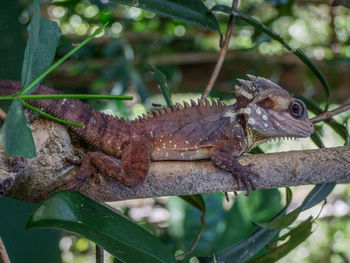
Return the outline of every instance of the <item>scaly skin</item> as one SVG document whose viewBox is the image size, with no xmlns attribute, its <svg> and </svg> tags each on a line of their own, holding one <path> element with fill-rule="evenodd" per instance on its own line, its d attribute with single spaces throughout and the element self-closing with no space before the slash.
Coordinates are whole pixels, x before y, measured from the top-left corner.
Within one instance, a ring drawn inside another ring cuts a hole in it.
<svg viewBox="0 0 350 263">
<path fill-rule="evenodd" d="M 76 178 L 63 184 L 63 188 L 67 188 L 77 190 L 85 180 L 94 174 L 108 176 L 129 187 L 136 186 L 144 180 L 148 172 L 150 161 L 173 160 L 190 160 L 210 159 L 219 167 L 232 173 L 237 178 L 238 190 L 242 182 L 248 190 L 253 187 L 250 177 L 252 173 L 249 168 L 239 164 L 237 157 L 248 151 L 257 145 L 270 139 L 284 137 L 309 137 L 313 131 L 313 126 L 308 117 L 304 103 L 290 96 L 288 92 L 276 84 L 266 79 L 249 75 L 250 81 L 238 80 L 243 85 L 235 87 L 237 100 L 234 105 L 225 105 L 218 101 L 200 100 L 196 104 L 193 100 L 190 105 L 185 102 L 183 106 L 179 104 L 155 110 L 132 121 L 128 121 L 106 115 L 93 109 L 79 100 L 44 100 L 30 101 L 29 103 L 53 115 L 66 120 L 83 124 L 85 128 L 69 127 L 97 150 L 96 152 L 89 152 L 84 158 Z M 7 95 L 19 92 L 20 82 L 0 80 L 0 95 Z M 33 94 L 54 94 L 59 92 L 41 85 Z M 121 163 L 116 161 L 113 157 L 121 159 Z"/>
</svg>

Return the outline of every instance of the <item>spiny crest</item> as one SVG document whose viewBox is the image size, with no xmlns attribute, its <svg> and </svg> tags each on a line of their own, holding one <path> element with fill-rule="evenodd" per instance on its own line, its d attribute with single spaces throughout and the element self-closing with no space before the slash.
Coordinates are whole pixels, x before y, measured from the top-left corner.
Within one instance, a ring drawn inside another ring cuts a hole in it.
<svg viewBox="0 0 350 263">
<path fill-rule="evenodd" d="M 280 86 L 273 82 L 267 79 L 262 77 L 258 77 L 248 74 L 247 75 L 250 80 L 237 79 L 237 81 L 242 85 L 240 86 L 236 85 L 235 88 L 236 96 L 238 100 L 241 97 L 250 100 L 255 96 L 265 90 L 270 89 L 282 89 Z"/>
<path fill-rule="evenodd" d="M 188 109 L 200 107 L 212 107 L 210 106 L 216 107 L 220 107 L 226 105 L 220 101 L 212 99 L 211 100 L 207 99 L 198 99 L 197 103 L 195 101 L 191 99 L 190 102 L 192 104 L 190 104 L 186 102 L 183 103 L 184 107 L 179 103 L 174 104 L 176 105 L 171 105 L 168 107 L 164 107 L 156 109 L 146 113 L 141 116 L 136 117 L 135 121 L 141 121 L 150 119 L 159 116 L 167 114 L 172 112 L 188 110 Z"/>
</svg>

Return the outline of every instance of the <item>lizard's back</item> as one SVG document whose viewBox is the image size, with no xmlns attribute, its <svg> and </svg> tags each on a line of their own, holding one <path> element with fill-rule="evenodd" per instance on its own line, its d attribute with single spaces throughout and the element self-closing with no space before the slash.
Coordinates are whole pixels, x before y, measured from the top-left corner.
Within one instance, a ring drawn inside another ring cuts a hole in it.
<svg viewBox="0 0 350 263">
<path fill-rule="evenodd" d="M 225 105 L 212 99 L 211 103 L 207 100 L 199 100 L 196 104 L 193 100 L 190 105 L 185 102 L 184 107 L 178 104 L 169 108 L 162 108 L 152 112 L 138 120 L 133 121 L 134 131 L 137 132 L 137 136 L 144 136 L 148 138 L 152 141 L 154 146 L 152 156 L 152 160 L 189 160 L 209 158 L 209 152 L 211 147 L 216 143 L 224 138 L 237 136 L 244 138 L 244 132 L 241 125 L 232 118 L 227 112 L 234 113 L 234 107 Z"/>
</svg>

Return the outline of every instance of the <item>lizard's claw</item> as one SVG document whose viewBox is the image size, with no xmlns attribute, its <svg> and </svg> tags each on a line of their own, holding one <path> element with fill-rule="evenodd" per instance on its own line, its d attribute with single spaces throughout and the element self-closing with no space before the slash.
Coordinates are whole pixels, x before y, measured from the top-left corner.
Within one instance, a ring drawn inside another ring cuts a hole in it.
<svg viewBox="0 0 350 263">
<path fill-rule="evenodd" d="M 238 170 L 234 173 L 233 173 L 235 178 L 237 182 L 237 190 L 241 190 L 241 186 L 243 185 L 247 191 L 245 195 L 248 196 L 250 195 L 250 191 L 256 189 L 254 184 L 251 178 L 251 175 L 257 176 L 257 174 L 250 169 L 251 165 L 247 165 L 249 166 L 242 166 L 235 169 Z"/>
</svg>

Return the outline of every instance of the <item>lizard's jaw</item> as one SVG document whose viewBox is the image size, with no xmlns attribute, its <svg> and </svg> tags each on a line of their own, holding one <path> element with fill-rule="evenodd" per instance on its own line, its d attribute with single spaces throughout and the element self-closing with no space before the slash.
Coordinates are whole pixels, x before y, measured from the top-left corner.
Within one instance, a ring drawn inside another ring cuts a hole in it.
<svg viewBox="0 0 350 263">
<path fill-rule="evenodd" d="M 276 135 L 270 136 L 266 134 L 259 133 L 258 131 L 248 128 L 247 131 L 248 144 L 248 148 L 247 151 L 249 151 L 259 145 L 266 142 L 271 141 L 277 141 L 282 139 L 285 140 L 293 140 L 297 138 L 298 137 L 292 136 L 288 136 Z"/>
</svg>

